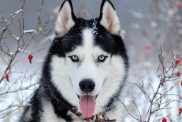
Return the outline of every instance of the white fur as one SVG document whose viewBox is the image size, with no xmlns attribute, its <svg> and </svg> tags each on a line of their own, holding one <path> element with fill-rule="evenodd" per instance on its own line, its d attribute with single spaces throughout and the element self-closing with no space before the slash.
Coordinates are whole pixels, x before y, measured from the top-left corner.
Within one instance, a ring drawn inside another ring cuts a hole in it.
<svg viewBox="0 0 182 122">
<path fill-rule="evenodd" d="M 51 103 L 44 99 L 42 99 L 42 104 L 44 113 L 43 111 L 43 115 L 42 115 L 40 120 L 42 121 L 40 122 L 67 122 L 65 120 L 61 119 L 55 114 L 54 109 Z"/>
<path fill-rule="evenodd" d="M 67 63 L 69 63 L 68 58 L 67 59 L 61 58 L 57 56 L 53 56 L 51 64 L 51 69 L 52 69 L 51 73 L 53 82 L 57 88 L 66 99 L 67 100 L 72 104 L 78 107 L 79 105 L 79 100 L 74 91 L 73 92 L 73 88 L 70 78 L 69 80 L 69 75 L 71 71 L 71 70 L 75 67 L 71 65 L 71 66 Z"/>
<path fill-rule="evenodd" d="M 71 104 L 76 105 L 79 109 L 79 100 L 77 96 L 78 95 L 82 95 L 82 91 L 81 93 L 79 86 L 79 82 L 84 79 L 92 79 L 95 83 L 95 87 L 94 92 L 90 94 L 94 96 L 98 94 L 98 96 L 96 100 L 96 106 L 94 114 L 97 114 L 104 111 L 103 108 L 104 106 L 108 101 L 115 93 L 118 89 L 125 75 L 125 68 L 123 59 L 118 55 L 114 55 L 111 57 L 107 52 L 103 51 L 100 47 L 96 46 L 93 45 L 94 38 L 92 29 L 85 29 L 82 33 L 83 43 L 84 41 L 83 45 L 78 47 L 73 51 L 67 54 L 67 56 L 73 55 L 77 55 L 81 61 L 77 63 L 73 63 L 68 57 L 64 58 L 61 58 L 57 56 L 52 57 L 51 68 L 52 78 L 53 82 L 58 89 L 61 93 Z M 100 63 L 96 62 L 97 58 L 100 55 L 107 55 L 108 57 L 104 63 Z M 115 114 L 116 117 L 119 114 Z"/>
<path fill-rule="evenodd" d="M 71 7 L 68 1 L 66 1 L 60 11 L 58 15 L 57 20 L 55 25 L 55 29 L 57 33 L 58 31 L 58 34 L 63 35 L 69 31 L 71 27 L 72 27 L 76 24 L 75 23 L 72 17 L 71 10 L 72 12 Z"/>
<path fill-rule="evenodd" d="M 101 19 L 100 24 L 103 26 L 109 31 L 113 34 L 120 34 L 120 24 L 119 19 L 116 12 L 112 6 L 108 1 L 106 1 L 103 6 L 102 12 L 102 16 Z"/>
<path fill-rule="evenodd" d="M 103 111 L 103 106 L 104 108 L 103 104 L 104 106 L 112 96 L 113 98 L 113 96 L 118 89 L 121 83 L 122 82 L 125 75 L 125 71 L 124 62 L 119 56 L 113 56 L 110 60 L 108 64 L 106 64 L 102 67 L 103 69 L 103 70 L 107 71 L 107 75 L 106 79 L 98 96 L 96 100 L 96 106 L 95 113 L 98 113 Z"/>
<path fill-rule="evenodd" d="M 81 57 L 80 66 L 73 70 L 72 75 L 71 73 L 71 78 L 74 90 L 76 91 L 78 95 L 83 95 L 81 91 L 80 90 L 79 85 L 80 81 L 84 80 L 85 79 L 92 79 L 95 83 L 95 89 L 93 93 L 90 95 L 96 96 L 99 92 L 102 87 L 102 85 L 106 76 L 106 72 L 98 67 L 99 63 L 97 66 L 96 61 L 96 60 L 99 55 L 103 54 L 103 51 L 97 47 L 94 48 L 93 41 L 94 43 L 93 31 L 90 29 L 84 29 L 82 33 L 83 42 L 83 46 L 82 46 L 78 48 L 74 51 L 67 55 L 78 55 L 80 59 Z M 75 65 L 77 65 L 76 63 Z"/>
</svg>

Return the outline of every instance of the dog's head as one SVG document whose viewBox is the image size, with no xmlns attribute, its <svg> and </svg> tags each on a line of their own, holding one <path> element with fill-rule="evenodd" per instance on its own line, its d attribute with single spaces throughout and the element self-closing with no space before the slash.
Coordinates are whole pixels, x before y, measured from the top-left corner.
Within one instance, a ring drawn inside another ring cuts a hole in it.
<svg viewBox="0 0 182 122">
<path fill-rule="evenodd" d="M 81 18 L 77 18 L 74 14 L 72 4 L 70 0 L 65 0 L 60 9 L 56 22 L 55 26 L 56 34 L 57 35 L 53 42 L 48 55 L 51 55 L 50 70 L 51 76 L 51 80 L 55 86 L 60 92 L 63 97 L 69 102 L 79 108 L 83 114 L 85 118 L 91 117 L 92 115 L 103 111 L 104 107 L 110 102 L 114 95 L 120 92 L 121 87 L 124 83 L 124 77 L 125 79 L 128 64 L 128 60 L 124 44 L 121 36 L 120 35 L 120 22 L 114 7 L 110 0 L 103 0 L 100 11 L 100 17 L 95 19 L 87 20 Z"/>
</svg>

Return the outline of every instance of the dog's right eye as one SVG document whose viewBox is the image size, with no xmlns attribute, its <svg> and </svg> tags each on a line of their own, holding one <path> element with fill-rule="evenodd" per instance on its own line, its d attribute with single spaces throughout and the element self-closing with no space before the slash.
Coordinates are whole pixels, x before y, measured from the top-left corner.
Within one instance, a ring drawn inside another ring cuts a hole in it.
<svg viewBox="0 0 182 122">
<path fill-rule="evenodd" d="M 74 55 L 70 56 L 68 56 L 71 60 L 73 62 L 79 62 L 79 60 L 78 56 Z"/>
<path fill-rule="evenodd" d="M 108 56 L 101 55 L 99 56 L 98 57 L 97 61 L 100 62 L 104 62 Z"/>
</svg>

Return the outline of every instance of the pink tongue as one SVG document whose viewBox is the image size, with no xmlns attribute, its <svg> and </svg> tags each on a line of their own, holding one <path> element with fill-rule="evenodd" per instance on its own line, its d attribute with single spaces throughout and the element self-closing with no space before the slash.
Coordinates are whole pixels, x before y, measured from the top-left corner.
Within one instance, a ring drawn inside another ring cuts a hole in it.
<svg viewBox="0 0 182 122">
<path fill-rule="evenodd" d="M 95 103 L 95 97 L 87 95 L 86 96 L 82 96 L 80 99 L 80 107 L 82 115 L 84 118 L 89 118 L 93 116 L 93 113 L 95 109 L 95 105 L 96 101 Z"/>
</svg>

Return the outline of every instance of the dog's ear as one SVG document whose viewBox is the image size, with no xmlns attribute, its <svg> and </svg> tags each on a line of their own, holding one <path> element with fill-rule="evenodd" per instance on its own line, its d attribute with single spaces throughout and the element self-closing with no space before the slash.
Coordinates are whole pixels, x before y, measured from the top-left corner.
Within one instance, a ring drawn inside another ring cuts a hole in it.
<svg viewBox="0 0 182 122">
<path fill-rule="evenodd" d="M 103 0 L 101 5 L 100 14 L 99 20 L 101 25 L 105 27 L 107 30 L 113 34 L 119 34 L 120 32 L 120 24 L 119 19 L 116 12 L 114 7 L 110 0 Z"/>
<path fill-rule="evenodd" d="M 57 19 L 55 25 L 55 29 L 56 33 L 57 33 L 62 36 L 63 35 L 67 33 L 75 24 L 75 20 L 76 18 L 74 14 L 71 0 L 65 0 L 62 5 L 59 11 Z"/>
</svg>

